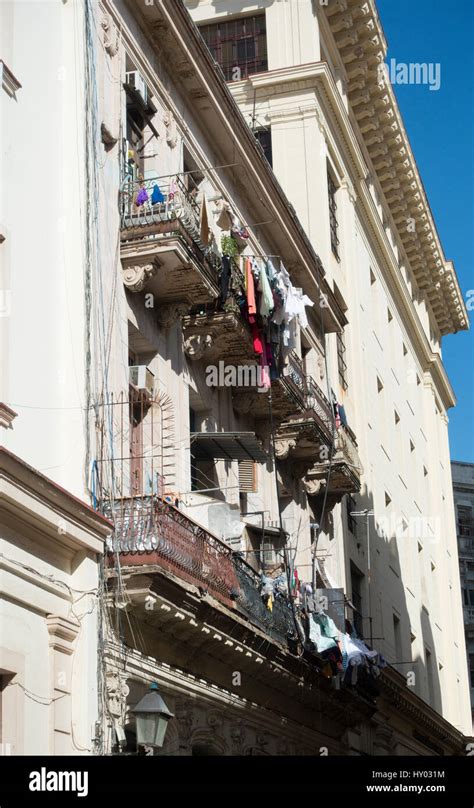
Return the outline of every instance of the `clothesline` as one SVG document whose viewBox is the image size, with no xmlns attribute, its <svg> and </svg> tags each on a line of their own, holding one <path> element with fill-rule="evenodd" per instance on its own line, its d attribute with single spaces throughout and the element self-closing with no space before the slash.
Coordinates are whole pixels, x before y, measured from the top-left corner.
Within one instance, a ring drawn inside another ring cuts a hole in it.
<svg viewBox="0 0 474 808">
<path fill-rule="evenodd" d="M 150 181 L 159 180 L 192 174 L 204 174 L 219 169 L 234 167 L 241 165 L 240 163 L 234 163 L 230 164 L 217 165 L 212 167 L 206 168 L 201 168 L 192 170 L 184 171 L 177 171 L 166 175 L 162 175 L 150 177 L 145 177 L 146 181 Z"/>
</svg>

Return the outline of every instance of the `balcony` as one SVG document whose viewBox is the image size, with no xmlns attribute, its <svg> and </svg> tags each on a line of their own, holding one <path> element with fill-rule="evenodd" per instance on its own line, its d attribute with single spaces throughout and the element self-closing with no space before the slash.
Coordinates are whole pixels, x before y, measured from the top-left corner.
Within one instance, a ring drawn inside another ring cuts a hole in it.
<svg viewBox="0 0 474 808">
<path fill-rule="evenodd" d="M 318 677 L 318 686 L 330 686 L 327 659 L 308 643 L 304 616 L 297 604 L 289 599 L 285 591 L 275 591 L 271 609 L 263 602 L 261 576 L 228 546 L 185 514 L 156 496 L 121 499 L 103 508 L 115 525 L 114 537 L 109 540 L 107 560 L 109 593 L 115 593 L 110 602 L 122 610 L 133 611 L 150 636 L 165 648 L 170 664 L 176 664 L 180 644 L 185 644 L 191 655 L 204 653 L 205 663 L 214 655 L 222 664 L 232 664 L 255 675 L 255 664 L 261 663 L 263 658 L 278 659 L 278 670 L 300 671 L 299 660 L 304 656 L 306 676 L 310 667 Z M 356 688 L 349 688 L 352 697 L 355 692 L 368 703 L 374 704 L 374 684 L 371 679 L 368 687 L 362 670 Z M 339 623 L 343 632 L 344 608 L 339 589 L 335 590 L 341 613 Z M 117 553 L 120 560 L 120 575 L 117 569 Z M 132 629 L 128 640 L 135 642 Z M 346 699 L 342 692 L 336 698 Z M 295 616 L 300 626 L 296 631 Z"/>
<path fill-rule="evenodd" d="M 360 480 L 363 471 L 358 452 L 356 437 L 349 427 L 342 425 L 336 430 L 334 450 L 331 465 L 329 458 L 323 462 L 316 463 L 307 470 L 302 480 L 304 488 L 308 495 L 316 496 L 320 493 L 324 493 L 326 485 L 328 486 L 328 498 L 329 508 L 341 500 L 345 494 L 359 493 L 361 485 Z"/>
<path fill-rule="evenodd" d="M 331 410 L 329 404 L 315 383 L 305 374 L 302 362 L 295 352 L 291 352 L 285 370 L 279 379 L 272 381 L 271 389 L 272 397 L 272 415 L 275 425 L 291 420 L 314 421 L 324 430 L 328 430 L 331 417 Z M 237 389 L 234 395 L 233 402 L 234 407 L 238 412 L 251 413 L 257 419 L 267 419 L 269 414 L 269 407 L 268 394 L 258 394 L 257 388 L 248 388 L 244 391 Z M 310 394 L 310 382 L 318 391 L 313 403 Z"/>
<path fill-rule="evenodd" d="M 245 320 L 235 311 L 209 311 L 203 313 L 191 314 L 182 318 L 182 324 L 184 340 L 184 348 L 189 360 L 196 361 L 203 359 L 212 363 L 225 358 L 225 365 L 239 366 L 242 362 L 253 366 L 256 362 L 251 333 Z"/>
<path fill-rule="evenodd" d="M 181 179 L 178 177 L 165 185 L 160 178 L 148 178 L 141 182 L 127 181 L 123 184 L 120 194 L 121 257 L 123 282 L 127 290 L 135 293 L 144 291 L 153 294 L 160 302 L 184 304 L 185 310 L 194 304 L 216 299 L 219 292 L 220 259 L 200 241 L 199 208 L 195 200 L 185 187 Z"/>
<path fill-rule="evenodd" d="M 108 549 L 120 552 L 121 566 L 158 567 L 210 593 L 217 599 L 232 608 L 239 591 L 237 576 L 233 565 L 231 548 L 175 507 L 154 496 L 128 498 L 116 501 L 105 509 L 115 526 L 113 545 Z M 109 562 L 113 561 L 110 554 Z"/>
<path fill-rule="evenodd" d="M 119 551 L 121 568 L 140 567 L 148 575 L 155 567 L 187 582 L 210 594 L 222 604 L 235 611 L 286 648 L 288 635 L 292 632 L 292 612 L 288 600 L 280 598 L 275 599 L 272 612 L 267 609 L 260 594 L 260 576 L 240 556 L 236 555 L 230 547 L 178 509 L 154 496 L 124 498 L 104 507 L 104 511 L 115 524 L 114 537 L 111 541 L 108 550 L 108 564 L 111 569 L 114 564 L 113 553 Z"/>
<path fill-rule="evenodd" d="M 333 422 L 333 415 L 331 405 L 321 389 L 310 376 L 305 375 L 298 357 L 292 356 L 292 366 L 298 368 L 298 375 L 291 374 L 291 384 L 298 380 L 298 389 L 302 394 L 301 404 L 303 408 L 298 412 L 294 412 L 280 424 L 276 433 L 275 448 L 277 458 L 282 460 L 301 461 L 309 460 L 309 465 L 313 462 L 315 455 L 320 453 L 323 446 L 329 451 L 332 444 Z"/>
</svg>

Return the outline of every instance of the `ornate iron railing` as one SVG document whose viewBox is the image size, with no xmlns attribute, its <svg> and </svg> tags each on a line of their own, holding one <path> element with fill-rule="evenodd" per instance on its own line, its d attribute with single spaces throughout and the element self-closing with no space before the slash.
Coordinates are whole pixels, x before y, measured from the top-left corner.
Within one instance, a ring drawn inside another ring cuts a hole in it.
<svg viewBox="0 0 474 808">
<path fill-rule="evenodd" d="M 122 184 L 120 195 L 120 208 L 121 230 L 126 232 L 138 229 L 148 233 L 155 225 L 158 230 L 166 223 L 175 223 L 177 233 L 182 228 L 189 238 L 197 251 L 196 257 L 209 266 L 211 279 L 215 282 L 221 267 L 220 257 L 211 249 L 201 241 L 199 206 L 196 199 L 185 186 L 181 176 L 177 176 L 164 182 L 158 177 L 152 177 L 141 180 L 126 179 Z"/>
<path fill-rule="evenodd" d="M 104 505 L 103 511 L 115 524 L 114 536 L 108 544 L 109 562 L 112 566 L 114 553 L 119 553 L 122 566 L 157 565 L 191 583 L 207 590 L 220 601 L 239 612 L 273 639 L 286 646 L 288 634 L 292 632 L 292 614 L 290 602 L 282 595 L 277 595 L 270 611 L 262 600 L 260 576 L 233 550 L 178 509 L 154 496 L 126 498 Z"/>
<path fill-rule="evenodd" d="M 272 610 L 270 611 L 265 604 L 260 593 L 261 587 L 260 577 L 237 553 L 234 557 L 234 566 L 239 584 L 240 594 L 234 606 L 246 616 L 249 621 L 261 629 L 273 639 L 282 644 L 287 645 L 288 636 L 293 630 L 293 621 L 290 601 L 282 595 L 277 595 L 273 602 Z"/>
<path fill-rule="evenodd" d="M 335 454 L 336 459 L 340 455 L 350 465 L 361 470 L 361 465 L 356 440 L 353 432 L 347 427 L 341 424 L 336 433 Z"/>
<path fill-rule="evenodd" d="M 302 361 L 294 351 L 289 354 L 286 372 L 280 378 L 283 385 L 292 399 L 293 399 L 300 409 L 304 409 L 306 398 L 306 378 Z"/>
<path fill-rule="evenodd" d="M 187 581 L 207 590 L 231 607 L 240 590 L 232 559 L 233 550 L 178 509 L 156 497 L 133 497 L 118 501 L 103 510 L 113 520 L 115 527 L 114 536 L 109 546 L 109 552 L 120 552 L 122 564 L 157 564 Z"/>
<path fill-rule="evenodd" d="M 301 410 L 316 417 L 320 425 L 323 429 L 328 439 L 332 440 L 333 426 L 333 416 L 330 403 L 319 386 L 310 375 L 306 375 L 302 360 L 295 352 L 290 352 L 287 371 L 281 379 L 288 392 Z"/>
<path fill-rule="evenodd" d="M 315 413 L 328 438 L 332 439 L 333 431 L 333 425 L 334 417 L 330 403 L 319 386 L 310 375 L 306 379 L 306 406 L 308 410 Z"/>
<path fill-rule="evenodd" d="M 164 182 L 158 177 L 151 177 L 141 180 L 125 179 L 122 185 L 120 193 L 120 202 L 121 224 L 122 229 L 133 228 L 175 220 L 179 220 L 199 237 L 199 208 L 195 199 L 185 186 L 181 177 L 177 176 L 173 179 L 168 179 Z"/>
</svg>

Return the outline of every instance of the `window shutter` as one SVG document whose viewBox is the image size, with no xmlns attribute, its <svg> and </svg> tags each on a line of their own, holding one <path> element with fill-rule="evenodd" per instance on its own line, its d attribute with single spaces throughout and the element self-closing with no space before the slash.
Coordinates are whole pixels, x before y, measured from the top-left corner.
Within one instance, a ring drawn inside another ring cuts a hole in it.
<svg viewBox="0 0 474 808">
<path fill-rule="evenodd" d="M 256 463 L 249 459 L 239 461 L 239 491 L 245 493 L 255 493 L 257 489 L 256 482 Z"/>
</svg>

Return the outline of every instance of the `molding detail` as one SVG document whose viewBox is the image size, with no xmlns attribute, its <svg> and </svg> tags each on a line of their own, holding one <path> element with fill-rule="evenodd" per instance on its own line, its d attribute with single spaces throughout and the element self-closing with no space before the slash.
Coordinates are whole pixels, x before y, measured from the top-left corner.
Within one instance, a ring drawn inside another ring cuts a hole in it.
<svg viewBox="0 0 474 808">
<path fill-rule="evenodd" d="M 175 148 L 177 143 L 178 136 L 176 122 L 173 113 L 169 109 L 163 118 L 163 122 L 165 126 L 166 132 L 166 141 L 170 148 Z"/>
<path fill-rule="evenodd" d="M 2 87 L 9 96 L 16 99 L 16 93 L 18 89 L 21 89 L 22 85 L 16 78 L 12 72 L 7 66 L 4 61 L 0 59 L 0 76 Z"/>
<path fill-rule="evenodd" d="M 0 426 L 8 429 L 12 429 L 12 421 L 16 418 L 18 414 L 4 403 L 0 402 Z"/>
<path fill-rule="evenodd" d="M 157 315 L 157 321 L 159 326 L 165 329 L 169 329 L 173 325 L 180 320 L 180 318 L 186 314 L 189 308 L 186 304 L 171 303 L 169 304 L 160 306 Z"/>
<path fill-rule="evenodd" d="M 107 670 L 106 675 L 106 688 L 109 710 L 113 718 L 124 725 L 127 707 L 127 696 L 129 695 L 130 689 L 127 683 L 127 675 L 120 671 Z"/>
<path fill-rule="evenodd" d="M 143 291 L 149 279 L 155 275 L 157 271 L 157 266 L 153 263 L 129 265 L 122 267 L 122 273 L 123 283 L 130 292 L 137 293 Z"/>
<path fill-rule="evenodd" d="M 72 655 L 74 642 L 80 630 L 80 625 L 77 621 L 73 621 L 66 618 L 54 615 L 49 615 L 46 619 L 47 627 L 50 638 L 49 646 L 69 656 Z"/>
<path fill-rule="evenodd" d="M 103 14 L 101 22 L 101 26 L 103 30 L 103 40 L 104 48 L 111 58 L 115 57 L 119 48 L 119 32 L 114 23 L 110 15 L 107 11 L 103 10 Z"/>
<path fill-rule="evenodd" d="M 208 334 L 207 335 L 199 334 L 193 334 L 185 338 L 184 343 L 184 349 L 186 354 L 191 361 L 197 361 L 203 358 L 206 354 L 210 353 L 213 347 L 214 341 L 212 336 Z"/>
<path fill-rule="evenodd" d="M 275 454 L 278 459 L 286 459 L 290 453 L 296 448 L 297 444 L 297 440 L 294 438 L 286 438 L 280 437 L 275 440 Z"/>
</svg>

